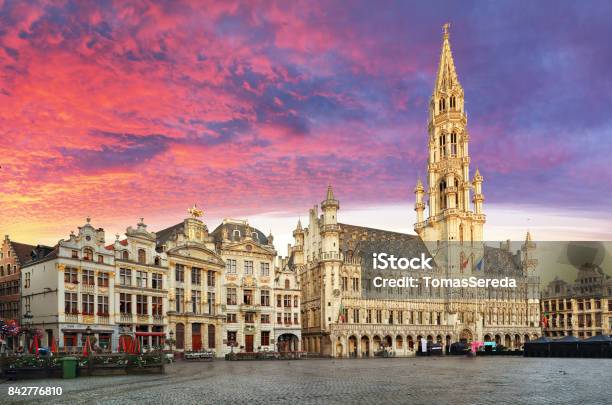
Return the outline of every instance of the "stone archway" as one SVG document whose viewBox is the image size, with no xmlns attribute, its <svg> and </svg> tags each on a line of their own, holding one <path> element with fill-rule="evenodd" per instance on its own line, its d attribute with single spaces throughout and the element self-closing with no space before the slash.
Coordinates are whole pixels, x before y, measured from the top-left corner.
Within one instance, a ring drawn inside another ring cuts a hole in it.
<svg viewBox="0 0 612 405">
<path fill-rule="evenodd" d="M 501 345 L 502 339 L 500 335 L 498 334 L 496 334 L 495 337 L 495 341 L 496 345 Z"/>
<path fill-rule="evenodd" d="M 336 343 L 335 352 L 335 356 L 339 358 L 341 358 L 344 356 L 343 351 L 343 347 L 340 336 L 338 339 Z"/>
<path fill-rule="evenodd" d="M 380 350 L 382 343 L 380 336 L 376 335 L 374 335 L 373 340 L 373 351 L 375 352 L 379 350 Z"/>
<path fill-rule="evenodd" d="M 408 335 L 407 338 L 408 349 L 413 350 L 414 350 L 414 341 L 412 335 Z"/>
<path fill-rule="evenodd" d="M 519 334 L 515 334 L 514 339 L 514 343 L 513 341 L 514 347 L 514 348 L 519 349 L 521 346 L 521 338 Z"/>
<path fill-rule="evenodd" d="M 369 336 L 365 335 L 361 337 L 361 353 L 362 357 L 369 357 L 370 355 L 370 341 Z"/>
<path fill-rule="evenodd" d="M 351 357 L 357 357 L 358 350 L 357 341 L 357 337 L 353 335 L 352 334 L 349 338 L 348 343 L 348 356 Z"/>
<path fill-rule="evenodd" d="M 491 342 L 491 338 L 492 339 L 490 334 L 486 334 L 484 337 L 484 341 L 487 342 Z"/>
<path fill-rule="evenodd" d="M 278 337 L 277 342 L 277 350 L 280 352 L 293 352 L 298 351 L 299 345 L 299 338 L 295 335 L 291 333 L 284 333 Z"/>
<path fill-rule="evenodd" d="M 508 334 L 507 333 L 504 337 L 504 346 L 508 348 L 510 348 L 512 344 L 512 340 L 510 335 Z"/>
<path fill-rule="evenodd" d="M 473 339 L 473 335 L 471 331 L 472 330 L 465 328 L 467 329 L 463 329 L 460 334 L 460 341 L 466 343 L 470 343 Z"/>
<path fill-rule="evenodd" d="M 384 337 L 383 344 L 385 347 L 393 347 L 393 340 L 391 336 L 389 335 L 387 335 Z"/>
</svg>

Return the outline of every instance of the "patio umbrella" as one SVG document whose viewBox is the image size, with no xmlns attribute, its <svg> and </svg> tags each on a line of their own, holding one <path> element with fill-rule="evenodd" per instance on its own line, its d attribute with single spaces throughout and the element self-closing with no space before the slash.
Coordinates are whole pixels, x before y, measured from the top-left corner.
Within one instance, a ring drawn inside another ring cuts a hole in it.
<svg viewBox="0 0 612 405">
<path fill-rule="evenodd" d="M 37 354 L 38 354 L 39 344 L 38 340 L 38 336 L 39 335 L 35 334 L 32 342 L 29 349 L 30 353 Z"/>
<path fill-rule="evenodd" d="M 85 344 L 83 348 L 83 356 L 88 356 L 90 351 L 91 353 L 92 351 L 92 350 L 90 338 L 91 337 L 87 336 Z"/>
<path fill-rule="evenodd" d="M 57 353 L 58 351 L 58 347 L 56 341 L 56 339 L 53 339 L 51 343 L 51 352 L 53 353 Z"/>
<path fill-rule="evenodd" d="M 136 354 L 140 353 L 140 343 L 139 339 L 134 339 L 133 342 L 132 349 L 132 353 Z"/>
</svg>

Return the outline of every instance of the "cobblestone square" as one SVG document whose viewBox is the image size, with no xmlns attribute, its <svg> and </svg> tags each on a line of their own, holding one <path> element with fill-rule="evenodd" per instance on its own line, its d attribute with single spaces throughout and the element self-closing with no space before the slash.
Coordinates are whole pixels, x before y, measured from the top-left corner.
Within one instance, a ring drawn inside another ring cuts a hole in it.
<svg viewBox="0 0 612 405">
<path fill-rule="evenodd" d="M 495 357 L 482 358 L 445 357 L 441 358 L 409 358 L 399 359 L 271 361 L 234 362 L 222 361 L 198 363 L 179 362 L 169 366 L 165 375 L 113 377 L 86 377 L 73 380 L 34 380 L 2 383 L 2 402 L 18 403 L 39 402 L 42 398 L 8 397 L 8 386 L 60 386 L 64 389 L 62 397 L 46 398 L 44 402 L 63 404 L 122 404 L 153 403 L 176 404 L 263 403 L 325 404 L 362 403 L 366 404 L 397 403 L 428 404 L 515 404 L 519 403 L 540 404 L 609 404 L 612 397 L 610 382 L 610 361 L 603 359 L 546 359 Z"/>
</svg>

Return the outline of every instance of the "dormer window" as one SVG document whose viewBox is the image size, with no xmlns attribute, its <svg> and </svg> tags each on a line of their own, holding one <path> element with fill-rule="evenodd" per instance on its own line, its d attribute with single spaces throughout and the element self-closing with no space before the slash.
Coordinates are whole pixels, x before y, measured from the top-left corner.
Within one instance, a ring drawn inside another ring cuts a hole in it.
<svg viewBox="0 0 612 405">
<path fill-rule="evenodd" d="M 103 255 L 98 255 L 98 263 L 104 263 L 104 259 Z"/>
<path fill-rule="evenodd" d="M 72 250 L 71 253 L 71 258 L 76 259 L 80 258 L 79 257 L 78 251 L 76 250 Z"/>
<path fill-rule="evenodd" d="M 161 260 L 159 256 L 156 256 L 154 260 L 154 264 L 158 266 L 162 265 L 161 264 Z"/>
<path fill-rule="evenodd" d="M 259 241 L 258 234 L 256 232 L 252 232 L 251 236 L 253 240 Z"/>
<path fill-rule="evenodd" d="M 142 264 L 146 264 L 146 253 L 144 249 L 139 249 L 138 252 L 138 263 Z"/>
<path fill-rule="evenodd" d="M 85 248 L 83 252 L 84 254 L 83 260 L 89 261 L 93 261 L 93 250 L 90 248 Z"/>
<path fill-rule="evenodd" d="M 234 229 L 232 235 L 233 239 L 240 239 L 241 235 L 240 230 Z"/>
<path fill-rule="evenodd" d="M 122 259 L 125 260 L 129 260 L 129 252 L 127 251 L 123 251 L 122 254 Z"/>
</svg>

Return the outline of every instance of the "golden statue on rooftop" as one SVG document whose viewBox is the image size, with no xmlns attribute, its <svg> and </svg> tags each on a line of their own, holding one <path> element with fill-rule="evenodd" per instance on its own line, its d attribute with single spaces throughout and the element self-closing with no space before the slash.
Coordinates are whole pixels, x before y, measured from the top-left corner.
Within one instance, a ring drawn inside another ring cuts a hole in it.
<svg viewBox="0 0 612 405">
<path fill-rule="evenodd" d="M 201 218 L 203 215 L 203 210 L 197 207 L 197 204 L 194 204 L 193 207 L 190 208 L 186 211 L 192 216 L 190 217 L 198 219 Z"/>
</svg>

